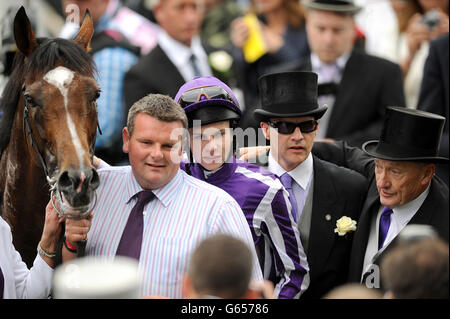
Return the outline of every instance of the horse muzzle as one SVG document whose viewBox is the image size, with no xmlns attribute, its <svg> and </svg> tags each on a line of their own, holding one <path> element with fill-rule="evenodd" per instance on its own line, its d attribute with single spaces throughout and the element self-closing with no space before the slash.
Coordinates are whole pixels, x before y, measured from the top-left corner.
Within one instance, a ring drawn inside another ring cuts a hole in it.
<svg viewBox="0 0 450 319">
<path fill-rule="evenodd" d="M 88 215 L 95 205 L 96 199 L 95 191 L 99 185 L 99 177 L 94 168 L 87 168 L 82 170 L 66 170 L 59 175 L 56 185 L 56 187 L 52 193 L 52 204 L 53 202 L 53 195 L 56 195 L 56 199 L 58 203 L 59 209 L 57 209 L 58 215 L 67 217 L 68 218 L 83 218 L 86 212 Z"/>
</svg>

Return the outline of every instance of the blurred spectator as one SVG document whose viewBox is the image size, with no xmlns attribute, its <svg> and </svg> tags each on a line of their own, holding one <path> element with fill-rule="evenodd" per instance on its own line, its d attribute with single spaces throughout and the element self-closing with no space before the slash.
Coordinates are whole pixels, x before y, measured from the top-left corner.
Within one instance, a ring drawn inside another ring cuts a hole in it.
<svg viewBox="0 0 450 319">
<path fill-rule="evenodd" d="M 381 299 L 382 296 L 380 292 L 376 290 L 368 288 L 360 284 L 351 283 L 353 284 L 345 284 L 340 286 L 333 289 L 325 295 L 322 299 Z"/>
<path fill-rule="evenodd" d="M 193 253 L 189 265 L 187 274 L 183 277 L 183 296 L 190 299 L 199 298 L 220 298 L 235 299 L 249 297 L 249 288 L 252 272 L 252 255 L 250 250 L 243 241 L 229 235 L 219 234 L 207 238 L 200 243 Z"/>
<path fill-rule="evenodd" d="M 448 15 L 449 5 L 449 0 L 410 0 L 406 1 L 398 0 L 391 0 L 394 9 L 399 20 L 399 30 L 396 44 L 397 50 L 397 54 L 396 58 L 402 69 L 404 77 L 404 86 L 406 102 L 408 107 L 415 108 L 417 104 L 421 80 L 422 80 L 424 64 L 429 51 L 429 41 L 445 33 L 449 33 L 449 19 Z M 406 12 L 410 12 L 411 16 L 405 15 Z"/>
<path fill-rule="evenodd" d="M 257 79 L 261 76 L 267 73 L 270 68 L 276 65 L 299 59 L 304 56 L 309 54 L 306 32 L 304 25 L 304 14 L 298 0 L 252 0 L 249 13 L 257 16 L 257 26 L 250 27 L 245 17 L 234 20 L 231 27 L 231 39 L 235 47 L 233 53 L 238 87 L 243 90 L 245 101 L 245 107 L 243 116 L 241 120 L 240 126 L 244 129 L 248 127 L 259 128 L 259 123 L 253 118 L 253 111 L 258 105 L 258 94 Z M 251 61 L 243 57 L 245 50 L 255 50 L 255 47 L 247 48 L 248 42 L 252 32 L 258 32 L 259 29 L 262 37 L 260 45 L 265 48 L 265 53 L 255 60 Z"/>
<path fill-rule="evenodd" d="M 121 132 L 126 122 L 127 111 L 124 107 L 122 90 L 125 72 L 138 61 L 139 48 L 132 46 L 129 42 L 121 33 L 114 20 L 114 16 L 108 11 L 110 0 L 62 0 L 63 8 L 68 20 L 74 22 L 83 17 L 88 8 L 94 23 L 94 33 L 91 43 L 91 53 L 96 64 L 98 72 L 97 80 L 102 91 L 97 103 L 99 125 L 103 134 L 97 134 L 95 149 L 95 154 L 113 164 L 119 164 L 127 161 L 127 157 L 122 150 L 122 139 Z M 64 33 L 63 36 L 71 37 L 71 35 Z"/>
<path fill-rule="evenodd" d="M 390 0 L 395 19 L 390 29 L 385 28 L 377 31 L 383 39 L 381 45 L 375 46 L 369 49 L 369 53 L 386 58 L 394 62 L 399 64 L 403 72 L 405 98 L 407 107 L 412 108 L 416 108 L 418 99 L 420 85 L 422 78 L 424 64 L 429 51 L 429 41 L 449 31 L 449 0 Z"/>
<path fill-rule="evenodd" d="M 423 76 L 417 108 L 421 110 L 427 111 L 444 116 L 446 120 L 440 143 L 440 147 L 439 151 L 441 156 L 449 157 L 449 69 L 449 34 L 447 33 L 430 42 L 430 51 L 424 67 Z M 437 165 L 437 175 L 440 177 L 449 185 L 449 172 L 448 163 Z"/>
<path fill-rule="evenodd" d="M 355 30 L 354 14 L 358 12 L 360 8 L 354 5 L 352 1 L 323 1 L 316 0 L 302 2 L 304 6 L 308 8 L 306 20 L 306 27 L 308 34 L 308 40 L 311 51 L 311 56 L 305 59 L 279 67 L 278 71 L 312 71 L 318 74 L 318 85 L 319 105 L 328 105 L 328 110 L 321 120 L 317 137 L 343 140 L 351 145 L 361 147 L 362 143 L 370 139 L 376 139 L 380 134 L 386 107 L 392 105 L 401 106 L 405 105 L 402 87 L 402 76 L 399 66 L 383 59 L 372 56 L 354 48 Z"/>
<path fill-rule="evenodd" d="M 212 75 L 207 55 L 201 43 L 199 33 L 204 13 L 203 0 L 159 0 L 152 9 L 161 29 L 158 36 L 158 44 L 150 53 L 140 59 L 138 63 L 126 73 L 124 89 L 125 102 L 128 108 L 136 101 L 150 93 L 158 93 L 175 97 L 179 87 L 196 76 L 205 76 Z"/>
<path fill-rule="evenodd" d="M 400 244 L 388 252 L 381 262 L 381 276 L 383 285 L 387 290 L 386 297 L 400 299 L 449 299 L 449 247 L 447 243 L 437 238 L 424 239 L 410 243 Z"/>
<path fill-rule="evenodd" d="M 119 0 L 108 0 L 108 2 L 105 14 L 113 21 L 115 29 L 124 35 L 131 44 L 140 48 L 140 54 L 144 55 L 151 51 L 157 44 L 157 34 L 159 29 L 158 25 L 150 21 L 146 18 L 130 9 L 127 7 L 123 6 Z M 69 37 L 75 33 L 74 31 L 78 29 L 78 24 L 70 21 L 69 20 L 61 31 L 60 36 L 65 38 Z M 89 9 L 92 11 L 91 7 L 95 5 L 94 1 Z M 71 2 L 70 0 L 66 0 L 67 4 Z"/>
</svg>

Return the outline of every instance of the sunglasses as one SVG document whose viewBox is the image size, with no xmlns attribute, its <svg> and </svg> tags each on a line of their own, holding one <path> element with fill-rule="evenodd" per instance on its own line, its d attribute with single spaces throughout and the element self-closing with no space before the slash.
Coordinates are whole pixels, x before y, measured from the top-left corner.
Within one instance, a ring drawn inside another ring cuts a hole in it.
<svg viewBox="0 0 450 319">
<path fill-rule="evenodd" d="M 187 91 L 183 93 L 177 102 L 184 108 L 192 104 L 203 100 L 216 99 L 222 99 L 227 100 L 236 105 L 236 103 L 228 92 L 224 89 L 218 86 L 212 85 L 214 86 L 205 86 L 192 89 Z"/>
<path fill-rule="evenodd" d="M 285 134 L 292 134 L 298 126 L 299 130 L 300 128 L 301 133 L 310 133 L 316 130 L 318 124 L 318 120 L 311 120 L 307 121 L 304 121 L 299 123 L 285 122 L 282 121 L 278 122 L 270 122 L 269 120 L 268 124 L 272 127 L 278 129 L 278 133 Z"/>
</svg>

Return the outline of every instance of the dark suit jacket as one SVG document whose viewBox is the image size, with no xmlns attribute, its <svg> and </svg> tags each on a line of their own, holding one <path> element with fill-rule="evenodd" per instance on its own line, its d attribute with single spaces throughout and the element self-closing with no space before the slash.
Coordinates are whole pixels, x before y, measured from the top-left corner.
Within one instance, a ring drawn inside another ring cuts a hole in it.
<svg viewBox="0 0 450 319">
<path fill-rule="evenodd" d="M 406 106 L 403 90 L 402 73 L 398 65 L 381 58 L 371 56 L 357 50 L 353 50 L 346 64 L 341 81 L 338 87 L 332 112 L 328 124 L 327 137 L 346 141 L 351 145 L 360 147 L 366 140 L 377 139 L 380 135 L 385 113 L 386 106 Z M 309 56 L 300 63 L 287 64 L 271 71 L 311 71 L 312 67 Z"/>
<path fill-rule="evenodd" d="M 444 116 L 446 120 L 440 146 L 440 155 L 445 157 L 449 156 L 449 79 L 449 34 L 447 33 L 430 42 L 429 55 L 425 64 L 418 105 L 418 109 L 430 112 Z M 449 169 L 447 164 L 438 165 L 437 173 L 449 186 Z"/>
<path fill-rule="evenodd" d="M 353 232 L 341 237 L 335 231 L 336 221 L 344 215 L 358 221 L 362 205 L 367 189 L 367 181 L 361 174 L 335 165 L 313 156 L 314 181 L 312 215 L 307 258 L 310 270 L 310 286 L 303 294 L 301 299 L 320 298 L 330 290 L 337 286 L 344 284 L 347 280 Z M 267 159 L 262 159 L 259 165 L 267 166 Z"/>
<path fill-rule="evenodd" d="M 158 93 L 170 96 L 174 98 L 180 87 L 185 83 L 184 79 L 174 64 L 173 64 L 158 44 L 153 50 L 143 57 L 126 73 L 124 83 L 124 93 L 125 103 L 128 109 L 137 101 L 148 94 L 153 93 Z"/>
<path fill-rule="evenodd" d="M 359 282 L 362 274 L 365 254 L 370 231 L 370 222 L 373 215 L 377 213 L 380 206 L 380 200 L 376 185 L 373 159 L 361 150 L 357 148 L 349 148 L 342 142 L 334 143 L 315 143 L 313 153 L 319 157 L 333 162 L 338 165 L 344 166 L 357 171 L 366 176 L 370 184 L 357 229 L 353 239 L 353 245 L 350 262 L 349 279 L 351 281 Z M 424 202 L 408 224 L 422 224 L 434 226 L 441 238 L 448 242 L 449 238 L 449 189 L 441 179 L 435 176 L 432 180 L 429 193 Z M 374 263 L 378 264 L 382 257 L 393 243 L 392 241 Z"/>
</svg>

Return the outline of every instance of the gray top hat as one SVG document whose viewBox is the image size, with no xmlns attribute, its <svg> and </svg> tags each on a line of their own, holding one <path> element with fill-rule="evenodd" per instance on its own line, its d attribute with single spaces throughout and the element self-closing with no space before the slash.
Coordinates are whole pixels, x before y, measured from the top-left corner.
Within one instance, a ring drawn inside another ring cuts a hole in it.
<svg viewBox="0 0 450 319">
<path fill-rule="evenodd" d="M 330 11 L 338 13 L 346 13 L 355 14 L 363 8 L 355 5 L 352 0 L 302 0 L 301 3 L 304 7 L 311 9 L 326 11 Z"/>
</svg>

